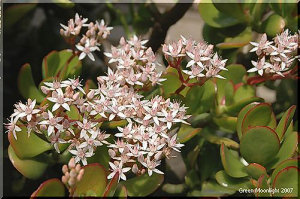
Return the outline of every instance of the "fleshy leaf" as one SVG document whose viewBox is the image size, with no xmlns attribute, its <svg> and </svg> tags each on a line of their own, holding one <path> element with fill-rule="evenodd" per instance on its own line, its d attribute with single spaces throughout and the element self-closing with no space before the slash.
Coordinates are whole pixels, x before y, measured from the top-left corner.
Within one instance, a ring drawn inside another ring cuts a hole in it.
<svg viewBox="0 0 300 199">
<path fill-rule="evenodd" d="M 274 179 L 279 172 L 280 171 L 285 168 L 287 167 L 294 166 L 298 166 L 298 162 L 299 158 L 294 158 L 292 159 L 288 159 L 283 161 L 279 164 L 278 165 L 273 172 L 271 176 L 271 178 L 270 182 L 272 183 Z"/>
<path fill-rule="evenodd" d="M 230 150 L 223 144 L 222 144 L 220 148 L 220 150 L 221 158 L 224 169 L 229 176 L 238 178 L 248 176 L 247 171 L 246 173 L 245 167 L 238 158 L 239 157 L 234 156 Z"/>
<path fill-rule="evenodd" d="M 238 87 L 234 94 L 233 99 L 234 103 L 237 103 L 241 101 L 241 100 L 248 99 L 252 97 L 255 97 L 255 90 L 252 86 L 248 85 L 244 84 L 246 85 L 242 85 Z"/>
<path fill-rule="evenodd" d="M 16 4 L 8 7 L 4 12 L 4 13 L 6 20 L 2 20 L 4 21 L 4 25 L 6 29 L 8 29 L 17 22 L 21 19 L 28 13 L 32 10 L 38 5 L 34 3 L 27 3 L 25 4 Z"/>
<path fill-rule="evenodd" d="M 261 103 L 251 108 L 245 115 L 242 122 L 242 128 L 241 128 L 243 136 L 247 130 L 252 127 L 259 126 L 266 126 L 271 123 L 272 119 L 273 119 L 271 115 L 273 114 L 271 107 L 268 103 Z M 275 128 L 274 124 L 273 122 L 271 127 L 270 125 L 270 128 Z"/>
<path fill-rule="evenodd" d="M 232 26 L 238 24 L 240 21 L 237 19 L 233 17 L 227 15 L 219 11 L 211 2 L 212 1 L 206 1 L 206 3 L 199 3 L 198 10 L 199 8 L 199 12 L 203 20 L 209 25 L 213 27 L 220 28 Z"/>
<path fill-rule="evenodd" d="M 11 145 L 15 152 L 21 159 L 34 157 L 42 153 L 51 149 L 52 148 L 51 144 L 45 141 L 39 137 L 33 132 L 30 133 L 30 136 L 28 136 L 27 129 L 28 128 L 22 127 L 20 132 L 17 132 L 17 141 L 11 132 L 8 133 L 8 139 Z"/>
<path fill-rule="evenodd" d="M 281 146 L 279 151 L 273 159 L 267 166 L 273 168 L 275 168 L 278 164 L 286 159 L 291 158 L 295 152 L 297 148 L 298 142 L 298 132 L 293 132 L 287 136 L 284 140 Z"/>
<path fill-rule="evenodd" d="M 107 185 L 104 192 L 103 197 L 113 197 L 117 188 L 119 177 L 119 173 L 116 173 L 114 176 Z"/>
<path fill-rule="evenodd" d="M 214 118 L 214 121 L 221 129 L 222 130 L 226 132 L 232 133 L 236 131 L 237 119 L 237 117 L 224 117 L 220 118 Z"/>
<path fill-rule="evenodd" d="M 78 109 L 75 105 L 71 105 L 70 107 L 70 111 L 67 111 L 66 113 L 69 119 L 73 120 L 77 120 L 81 121 L 82 119 L 82 117 Z"/>
<path fill-rule="evenodd" d="M 278 124 L 275 131 L 277 132 L 278 136 L 280 139 L 281 140 L 282 140 L 285 133 L 291 122 L 296 109 L 296 106 L 294 105 L 290 107 L 284 114 Z"/>
<path fill-rule="evenodd" d="M 269 186 L 267 182 L 268 178 L 269 177 L 265 174 L 261 175 L 257 181 L 257 188 L 260 189 L 264 190 L 268 190 Z M 257 191 L 259 192 L 255 193 L 256 197 L 269 197 L 272 195 L 268 192 L 266 192 L 260 191 L 262 192 Z"/>
<path fill-rule="evenodd" d="M 216 182 L 212 182 L 214 181 L 210 182 L 205 182 L 202 184 L 201 191 L 200 189 L 196 189 L 188 193 L 187 196 L 202 197 L 215 197 L 226 196 L 234 194 L 236 191 L 232 189 L 224 187 L 220 185 Z"/>
<path fill-rule="evenodd" d="M 110 161 L 110 157 L 108 153 L 108 149 L 107 146 L 103 145 L 102 146 L 98 146 L 94 152 L 94 155 L 91 157 L 87 159 L 88 163 L 89 164 L 93 163 L 97 163 L 101 164 L 104 168 L 108 169 L 109 167 L 109 166 L 108 162 Z"/>
<path fill-rule="evenodd" d="M 55 178 L 47 180 L 40 185 L 37 190 L 32 193 L 31 198 L 40 197 L 64 197 L 65 195 L 65 189 L 64 185 L 59 179 Z"/>
<path fill-rule="evenodd" d="M 225 137 L 221 137 L 213 134 L 209 132 L 208 128 L 204 128 L 206 129 L 203 129 L 201 133 L 198 135 L 200 135 L 206 139 L 207 141 L 211 143 L 220 145 L 223 144 L 228 147 L 237 149 L 238 147 L 239 149 L 239 144 L 236 142 L 230 139 Z"/>
<path fill-rule="evenodd" d="M 267 173 L 266 168 L 259 164 L 255 163 L 250 163 L 246 168 L 248 174 L 255 179 L 257 179 L 262 175 L 267 175 Z"/>
<path fill-rule="evenodd" d="M 182 192 L 186 189 L 186 185 L 184 184 L 172 184 L 166 183 L 168 184 L 164 184 L 162 188 L 163 191 L 169 193 L 173 194 L 177 194 L 184 193 Z"/>
<path fill-rule="evenodd" d="M 147 196 L 154 192 L 163 182 L 164 180 L 164 176 L 159 174 L 154 173 L 150 176 L 147 175 L 149 174 L 140 175 L 142 176 L 135 177 L 126 181 L 123 181 L 120 183 L 126 187 L 128 192 L 128 196 L 135 197 L 142 197 Z"/>
<path fill-rule="evenodd" d="M 245 99 L 241 100 L 238 102 L 232 104 L 232 105 L 224 107 L 224 112 L 232 116 L 237 116 L 240 111 L 247 105 L 255 102 L 263 102 L 263 99 L 258 97 L 252 97 Z"/>
<path fill-rule="evenodd" d="M 215 177 L 218 183 L 224 187 L 231 188 L 229 189 L 239 190 L 241 188 L 248 189 L 253 187 L 248 178 L 234 178 L 230 176 L 223 170 L 217 172 Z"/>
<path fill-rule="evenodd" d="M 42 92 L 36 87 L 34 80 L 32 76 L 31 66 L 28 63 L 23 65 L 19 73 L 18 80 L 18 88 L 22 96 L 27 99 L 29 98 L 34 99 L 39 103 L 43 101 L 45 97 L 44 96 Z"/>
<path fill-rule="evenodd" d="M 284 19 L 280 16 L 276 14 L 274 14 L 270 16 L 262 23 L 262 31 L 266 33 L 269 37 L 275 37 L 276 35 L 281 33 L 284 29 L 286 24 Z"/>
<path fill-rule="evenodd" d="M 127 198 L 127 196 L 128 196 L 126 187 L 123 185 L 121 185 L 119 184 L 115 192 L 114 197 L 123 198 Z"/>
<path fill-rule="evenodd" d="M 299 168 L 295 166 L 290 166 L 288 167 L 287 167 L 278 172 L 278 173 L 274 179 L 272 186 L 274 188 L 278 188 L 276 189 L 282 190 L 282 188 L 286 188 L 292 191 L 290 192 L 292 193 L 282 193 L 280 190 L 279 193 L 275 193 L 274 196 L 281 197 L 285 196 L 292 197 L 297 197 L 298 195 L 298 182 L 299 172 L 300 172 Z"/>
<path fill-rule="evenodd" d="M 249 17 L 249 15 L 244 9 L 243 4 L 238 1 L 232 1 L 229 3 L 224 3 L 224 1 L 220 0 L 212 0 L 212 3 L 213 1 L 215 7 L 220 11 L 241 21 L 242 22 L 247 22 Z"/>
<path fill-rule="evenodd" d="M 118 127 L 122 127 L 126 126 L 128 122 L 125 120 L 120 120 L 118 121 L 107 121 L 102 123 L 101 128 L 106 129 L 116 129 Z"/>
<path fill-rule="evenodd" d="M 181 126 L 178 132 L 178 140 L 180 143 L 184 143 L 186 142 L 195 136 L 199 133 L 201 132 L 201 128 L 194 128 L 189 125 L 185 124 L 181 124 Z"/>
<path fill-rule="evenodd" d="M 242 156 L 247 162 L 252 163 L 256 163 L 260 164 L 264 166 L 274 158 L 274 157 L 278 152 L 280 147 L 280 143 L 277 135 L 275 131 L 272 129 L 268 127 L 264 126 L 258 126 L 250 129 L 243 134 L 240 145 L 240 151 Z"/>
<path fill-rule="evenodd" d="M 8 155 L 10 160 L 14 166 L 21 174 L 27 178 L 32 179 L 37 179 L 42 176 L 46 169 L 48 165 L 45 159 L 41 158 L 42 157 L 37 157 L 29 159 L 20 159 L 16 154 L 11 146 L 9 146 L 8 149 Z"/>
<path fill-rule="evenodd" d="M 245 30 L 236 36 L 234 37 L 229 37 L 225 39 L 225 41 L 216 45 L 219 49 L 225 49 L 240 48 L 244 46 L 249 44 L 249 43 L 252 39 L 252 31 L 250 27 L 247 27 Z"/>
<path fill-rule="evenodd" d="M 83 167 L 84 169 L 84 173 L 82 178 L 80 182 L 78 183 L 74 193 L 74 196 L 86 196 L 88 190 L 92 190 L 98 197 L 103 195 L 105 189 L 107 184 L 107 175 L 104 167 L 101 165 L 97 163 L 92 163 L 94 164 L 90 164 Z"/>
</svg>

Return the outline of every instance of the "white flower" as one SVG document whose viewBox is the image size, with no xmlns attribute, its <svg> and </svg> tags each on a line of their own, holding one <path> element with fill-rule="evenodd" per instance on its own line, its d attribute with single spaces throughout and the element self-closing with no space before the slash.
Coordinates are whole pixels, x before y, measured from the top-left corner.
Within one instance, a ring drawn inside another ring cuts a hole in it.
<svg viewBox="0 0 300 199">
<path fill-rule="evenodd" d="M 158 173 L 159 174 L 164 174 L 163 172 L 155 168 L 159 165 L 160 165 L 160 161 L 150 160 L 150 157 L 147 157 L 146 159 L 146 163 L 145 161 L 140 163 L 142 164 L 142 165 L 148 169 L 148 174 L 150 177 L 153 173 L 154 172 Z"/>
<path fill-rule="evenodd" d="M 48 118 L 49 116 L 48 120 L 46 120 L 39 122 L 39 124 L 46 125 L 48 125 L 48 130 L 47 128 L 48 136 L 49 136 L 56 131 L 54 130 L 56 129 L 60 130 L 62 129 L 62 125 L 58 123 L 61 122 L 63 119 L 63 117 L 54 117 L 52 113 L 48 110 Z"/>
<path fill-rule="evenodd" d="M 175 134 L 172 138 L 168 140 L 168 147 L 169 147 L 178 152 L 180 152 L 179 148 L 180 149 L 183 145 L 184 147 L 184 144 L 177 143 L 177 134 Z"/>
<path fill-rule="evenodd" d="M 132 168 L 128 167 L 122 168 L 123 167 L 123 163 L 121 162 L 115 162 L 115 164 L 110 162 L 109 163 L 109 164 L 112 170 L 112 173 L 109 174 L 107 178 L 109 179 L 113 178 L 116 174 L 119 175 L 118 181 L 118 183 L 121 177 L 122 180 L 126 180 L 126 176 L 123 174 L 127 172 Z"/>
<path fill-rule="evenodd" d="M 84 47 L 80 45 L 76 45 L 76 48 L 81 51 L 81 53 L 79 57 L 79 60 L 81 60 L 85 58 L 87 54 L 89 58 L 93 61 L 95 61 L 95 59 L 92 53 L 93 52 L 97 50 L 100 51 L 99 47 L 97 46 L 92 46 L 90 45 L 90 41 L 91 40 L 87 39 Z"/>
<path fill-rule="evenodd" d="M 77 121 L 78 126 L 81 128 L 80 137 L 81 138 L 83 138 L 86 134 L 86 132 L 88 132 L 92 134 L 92 128 L 96 126 L 97 124 L 98 123 L 88 121 L 86 117 L 84 117 L 83 120 L 83 122 Z"/>
<path fill-rule="evenodd" d="M 70 108 L 68 102 L 69 102 L 72 100 L 68 98 L 65 98 L 63 93 L 61 89 L 60 89 L 58 90 L 57 91 L 57 96 L 50 97 L 46 98 L 50 101 L 55 103 L 52 108 L 52 112 L 53 112 L 59 108 L 62 107 L 68 111 L 70 111 Z"/>
<path fill-rule="evenodd" d="M 69 150 L 70 153 L 74 155 L 75 155 L 75 161 L 76 163 L 80 161 L 84 164 L 82 165 L 87 165 L 87 159 L 85 158 L 92 157 L 93 153 L 92 151 L 87 151 L 87 149 L 85 148 L 76 148 L 76 150 Z"/>
<path fill-rule="evenodd" d="M 12 132 L 15 139 L 17 140 L 16 132 L 20 132 L 21 130 L 21 128 L 20 127 L 16 125 L 16 123 L 13 119 L 12 117 L 11 119 L 10 119 L 8 124 L 5 124 L 7 129 L 6 133 L 11 132 Z"/>
<path fill-rule="evenodd" d="M 259 75 L 262 76 L 263 74 L 264 69 L 272 67 L 270 66 L 272 65 L 267 62 L 265 62 L 265 57 L 263 57 L 263 58 L 258 61 L 259 62 L 251 61 L 254 67 L 254 68 L 249 69 L 247 72 L 254 72 L 258 71 Z"/>
<path fill-rule="evenodd" d="M 35 108 L 36 100 L 31 101 L 31 99 L 28 99 L 28 101 L 26 105 L 25 105 L 21 103 L 18 104 L 18 108 L 15 110 L 14 114 L 13 114 L 10 116 L 16 118 L 13 120 L 17 121 L 19 118 L 26 117 L 26 118 L 28 122 L 31 121 L 33 115 L 38 113 L 41 111 L 38 109 L 33 109 Z"/>
</svg>

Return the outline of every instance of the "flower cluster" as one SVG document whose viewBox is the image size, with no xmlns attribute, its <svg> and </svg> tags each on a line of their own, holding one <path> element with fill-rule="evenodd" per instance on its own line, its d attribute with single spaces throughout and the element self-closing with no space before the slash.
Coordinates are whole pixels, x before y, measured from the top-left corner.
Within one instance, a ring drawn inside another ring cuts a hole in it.
<svg viewBox="0 0 300 199">
<path fill-rule="evenodd" d="M 227 70 L 225 66 L 227 59 L 223 60 L 219 57 L 217 53 L 214 53 L 213 48 L 214 46 L 208 44 L 204 42 L 197 42 L 193 40 L 184 38 L 182 35 L 179 41 L 168 44 L 163 44 L 162 49 L 166 59 L 171 63 L 175 60 L 176 61 L 181 60 L 186 57 L 190 60 L 189 61 L 186 66 L 187 69 L 182 71 L 185 73 L 191 78 L 200 78 L 204 77 L 209 78 L 211 77 L 224 78 L 218 73 L 223 70 Z"/>
<path fill-rule="evenodd" d="M 61 24 L 62 28 L 61 30 L 60 28 L 60 34 L 64 37 L 71 40 L 73 42 L 76 36 L 79 36 L 81 31 L 82 27 L 87 27 L 87 31 L 85 33 L 80 39 L 80 41 L 76 44 L 76 48 L 81 52 L 79 58 L 79 60 L 83 59 L 87 56 L 93 61 L 95 61 L 95 59 L 92 53 L 92 52 L 96 51 L 100 51 L 99 46 L 100 46 L 103 39 L 106 39 L 110 32 L 113 28 L 111 27 L 107 27 L 103 19 L 99 23 L 97 20 L 94 24 L 93 22 L 87 23 L 88 19 L 87 18 L 83 18 L 76 13 L 75 18 L 76 19 L 70 19 L 68 22 L 68 26 Z"/>
<path fill-rule="evenodd" d="M 62 171 L 64 175 L 62 177 L 62 181 L 66 186 L 69 190 L 70 193 L 73 188 L 74 188 L 77 182 L 81 181 L 82 178 L 84 173 L 84 169 L 82 168 L 81 168 L 80 164 L 75 164 L 75 159 L 73 158 L 72 157 L 69 161 L 68 165 L 63 165 L 62 170 Z"/>
<path fill-rule="evenodd" d="M 286 30 L 274 38 L 272 42 L 267 40 L 267 35 L 263 34 L 258 43 L 254 42 L 249 42 L 255 47 L 249 51 L 252 52 L 256 52 L 258 59 L 257 61 L 251 61 L 254 67 L 248 70 L 248 72 L 254 72 L 258 71 L 258 74 L 262 76 L 264 72 L 267 73 L 275 73 L 279 75 L 284 76 L 282 72 L 289 70 L 293 62 L 296 58 L 297 50 L 299 46 L 298 44 L 299 40 L 299 34 L 290 35 L 289 31 Z"/>
<path fill-rule="evenodd" d="M 116 63 L 116 73 L 112 73 L 112 71 L 109 71 L 108 78 L 113 79 L 117 82 L 122 85 L 127 84 L 132 85 L 138 85 L 142 86 L 150 81 L 152 85 L 159 84 L 165 79 L 160 78 L 162 73 L 158 73 L 156 70 L 156 57 L 152 49 L 144 46 L 147 42 L 147 40 L 142 40 L 137 37 L 138 36 L 134 36 L 127 41 L 122 37 L 120 40 L 118 47 L 111 46 L 111 53 L 104 53 L 109 59 L 109 63 Z"/>
</svg>

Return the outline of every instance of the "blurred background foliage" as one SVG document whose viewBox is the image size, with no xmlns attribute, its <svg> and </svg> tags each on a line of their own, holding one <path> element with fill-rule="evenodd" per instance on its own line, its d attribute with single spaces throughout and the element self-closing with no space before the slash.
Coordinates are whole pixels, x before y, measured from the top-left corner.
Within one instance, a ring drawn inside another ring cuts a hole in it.
<svg viewBox="0 0 300 199">
<path fill-rule="evenodd" d="M 54 50 L 61 50 L 69 48 L 59 33 L 60 23 L 64 24 L 77 13 L 92 20 L 104 19 L 108 24 L 114 28 L 107 44 L 101 46 L 101 51 L 97 55 L 96 62 L 84 61 L 80 78 L 85 80 L 90 79 L 96 81 L 96 77 L 104 74 L 107 69 L 103 51 L 107 46 L 116 45 L 121 36 L 129 37 L 134 34 L 143 35 L 151 41 L 147 44 L 159 53 L 161 44 L 165 41 L 168 30 L 174 24 L 191 8 L 192 4 L 175 4 L 163 13 L 158 10 L 159 4 L 140 3 L 136 4 L 62 4 L 58 3 L 48 4 L 10 4 L 6 3 L 3 10 L 4 40 L 4 121 L 13 111 L 13 105 L 20 100 L 24 101 L 17 87 L 19 69 L 23 64 L 30 63 L 36 86 L 42 81 L 41 68 L 43 58 L 50 52 Z M 225 142 L 231 148 L 238 148 L 238 137 L 235 133 L 237 110 L 228 111 L 229 117 L 224 118 L 212 117 L 210 113 L 213 109 L 214 116 L 218 115 L 218 110 L 211 102 L 216 96 L 208 91 L 213 89 L 209 80 L 202 88 L 196 88 L 186 93 L 186 105 L 195 107 L 196 112 L 191 112 L 195 117 L 192 124 L 193 128 L 181 127 L 182 131 L 191 133 L 189 138 L 181 134 L 186 146 L 182 149 L 183 168 L 180 175 L 172 166 L 172 162 L 166 162 L 165 185 L 152 195 L 210 196 L 210 194 L 216 196 L 231 195 L 236 192 L 231 189 L 226 189 L 216 182 L 215 174 L 223 168 L 220 155 L 220 145 Z M 293 32 L 298 30 L 298 16 L 297 4 L 269 3 L 245 3 L 225 4 L 220 0 L 212 0 L 212 3 L 198 4 L 198 11 L 204 23 L 202 34 L 206 42 L 216 45 L 215 50 L 224 58 L 229 59 L 228 64 L 243 64 L 245 68 L 235 65 L 231 66 L 232 70 L 241 76 L 233 84 L 244 82 L 245 70 L 251 67 L 250 60 L 254 60 L 254 54 L 247 53 L 249 49 L 248 42 L 255 41 L 259 33 L 267 33 L 269 39 L 287 28 Z M 4 133 L 4 196 L 19 196 L 30 195 L 44 180 L 55 177 L 60 178 L 61 174 L 60 164 L 49 168 L 42 178 L 37 180 L 29 180 L 24 177 L 12 166 L 7 156 L 8 141 Z M 276 100 L 271 104 L 277 119 L 280 119 L 284 112 L 292 105 L 297 104 L 297 82 L 293 80 L 282 80 L 273 82 L 267 82 L 263 85 L 276 93 Z M 253 99 L 256 91 L 247 88 L 236 94 L 229 107 L 241 101 L 245 94 Z M 168 95 L 172 92 L 172 85 L 163 85 L 164 95 L 175 99 L 179 96 Z M 294 118 L 295 131 L 298 125 L 297 109 Z M 227 82 L 216 82 L 220 85 Z"/>
</svg>

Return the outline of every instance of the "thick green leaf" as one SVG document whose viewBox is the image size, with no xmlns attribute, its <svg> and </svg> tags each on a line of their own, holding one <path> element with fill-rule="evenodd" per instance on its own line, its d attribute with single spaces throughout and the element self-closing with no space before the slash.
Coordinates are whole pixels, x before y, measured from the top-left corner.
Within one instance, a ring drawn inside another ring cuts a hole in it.
<svg viewBox="0 0 300 199">
<path fill-rule="evenodd" d="M 91 157 L 87 159 L 88 163 L 89 164 L 93 163 L 97 163 L 101 164 L 104 168 L 108 169 L 109 167 L 109 166 L 108 162 L 110 161 L 110 157 L 108 153 L 108 149 L 107 146 L 103 146 L 105 145 L 97 147 L 95 151 L 94 150 L 94 155 Z"/>
<path fill-rule="evenodd" d="M 212 181 L 213 182 L 205 182 L 202 184 L 201 191 L 200 189 L 196 189 L 188 193 L 187 196 L 202 197 L 215 197 L 226 196 L 234 194 L 236 191 L 232 189 L 224 187 L 220 185 L 216 182 Z"/>
<path fill-rule="evenodd" d="M 45 141 L 39 137 L 33 132 L 31 132 L 30 136 L 28 136 L 27 129 L 28 128 L 22 127 L 22 131 L 18 132 L 17 135 L 17 141 L 14 137 L 12 132 L 9 132 L 8 137 L 8 139 L 11 145 L 15 152 L 21 159 L 34 157 L 42 153 L 51 149 L 52 148 L 51 144 Z"/>
<path fill-rule="evenodd" d="M 147 175 L 149 174 L 145 174 L 141 176 L 135 177 L 126 181 L 121 182 L 122 185 L 126 185 L 124 186 L 126 187 L 128 192 L 128 196 L 135 197 L 142 197 L 147 196 L 154 192 L 163 182 L 164 180 L 164 176 L 159 174 L 154 173 L 150 176 Z"/>
<path fill-rule="evenodd" d="M 28 64 L 24 64 L 21 69 L 18 76 L 18 88 L 22 96 L 26 99 L 30 98 L 33 99 L 37 99 L 35 100 L 39 103 L 43 101 L 45 97 L 44 96 L 42 92 L 37 88 L 34 82 L 34 80 L 32 76 L 31 66 L 27 63 Z"/>
<path fill-rule="evenodd" d="M 178 140 L 180 143 L 184 143 L 186 142 L 195 136 L 199 133 L 200 133 L 201 129 L 202 128 L 194 128 L 189 125 L 185 124 L 181 124 L 181 126 L 178 132 L 177 137 L 178 135 Z"/>
<path fill-rule="evenodd" d="M 292 197 L 297 197 L 298 195 L 298 183 L 299 173 L 300 171 L 298 167 L 294 166 L 290 166 L 286 168 L 285 168 L 278 172 L 278 173 L 274 179 L 272 186 L 274 188 L 276 188 L 280 190 L 279 193 L 275 193 L 274 196 L 281 197 L 285 196 Z M 284 193 L 282 189 L 288 189 L 288 193 L 285 192 Z"/>
<path fill-rule="evenodd" d="M 97 163 L 92 163 L 94 164 L 90 164 L 83 167 L 84 169 L 84 174 L 80 182 L 78 183 L 74 193 L 74 196 L 87 196 L 87 192 L 90 190 L 94 192 L 98 197 L 103 195 L 105 189 L 107 184 L 107 175 L 104 167 L 101 165 Z"/>
<path fill-rule="evenodd" d="M 248 99 L 252 97 L 255 97 L 255 90 L 252 86 L 244 84 L 239 87 L 238 88 L 235 92 L 233 98 L 234 103 L 237 103 L 245 99 Z"/>
<path fill-rule="evenodd" d="M 212 108 L 215 104 L 215 96 L 216 94 L 215 89 L 215 85 L 212 81 L 208 80 L 210 81 L 206 81 L 204 85 L 200 86 L 195 86 L 190 89 L 186 95 L 185 102 L 186 106 L 190 108 L 188 110 L 187 112 L 194 115 L 206 112 Z"/>
<path fill-rule="evenodd" d="M 119 184 L 115 192 L 114 197 L 123 198 L 127 198 L 127 196 L 128 196 L 126 187 L 123 185 L 121 185 Z"/>
<path fill-rule="evenodd" d="M 220 150 L 221 158 L 224 169 L 226 172 L 226 173 L 232 177 L 234 177 L 238 178 L 248 176 L 247 171 L 246 173 L 245 167 L 241 162 L 238 157 L 234 156 L 232 152 L 223 144 L 222 144 L 220 148 Z"/>
<path fill-rule="evenodd" d="M 229 37 L 224 40 L 225 41 L 216 45 L 219 49 L 224 49 L 239 48 L 249 44 L 249 43 L 252 39 L 252 31 L 250 27 L 247 27 L 244 31 L 234 37 Z"/>
<path fill-rule="evenodd" d="M 240 189 L 240 188 L 247 189 L 252 188 L 252 184 L 250 182 L 248 178 L 234 178 L 230 176 L 223 170 L 222 170 L 218 172 L 217 172 L 215 176 L 216 179 L 218 183 L 224 187 L 225 187 L 236 190 L 236 191 Z"/>
<path fill-rule="evenodd" d="M 237 116 L 238 114 L 242 109 L 243 108 L 247 105 L 251 103 L 258 102 L 263 102 L 263 99 L 262 98 L 254 97 L 249 97 L 251 98 L 244 99 L 229 106 L 224 107 L 224 109 L 223 109 L 225 113 L 229 114 L 231 116 Z"/>
<path fill-rule="evenodd" d="M 269 37 L 275 37 L 275 36 L 283 31 L 285 27 L 285 20 L 280 16 L 276 14 L 274 14 L 270 16 L 262 23 L 262 31 L 266 33 Z"/>
<path fill-rule="evenodd" d="M 263 190 L 268 190 L 269 188 L 268 181 L 267 183 L 268 177 L 266 174 L 262 174 L 257 181 L 257 188 Z M 267 192 L 259 191 L 255 193 L 256 197 L 270 197 L 271 195 L 271 193 Z"/>
<path fill-rule="evenodd" d="M 119 173 L 116 173 L 114 176 L 107 185 L 104 192 L 103 197 L 113 197 L 117 188 L 118 183 L 119 179 Z"/>
<path fill-rule="evenodd" d="M 250 163 L 246 168 L 246 170 L 249 175 L 250 176 L 255 179 L 257 180 L 261 175 L 267 175 L 267 173 L 266 168 L 259 164 L 255 163 Z"/>
<path fill-rule="evenodd" d="M 249 17 L 249 15 L 244 9 L 243 4 L 236 0 L 230 1 L 230 3 L 224 3 L 224 1 L 220 0 L 212 0 L 212 1 L 217 9 L 223 13 L 224 13 L 237 19 L 242 22 L 247 22 Z"/>
<path fill-rule="evenodd" d="M 107 121 L 102 123 L 101 128 L 106 129 L 116 129 L 118 127 L 123 127 L 127 125 L 127 121 L 125 120 L 120 120 L 118 121 Z"/>
<path fill-rule="evenodd" d="M 298 132 L 293 132 L 287 136 L 284 140 L 281 146 L 279 151 L 270 163 L 269 165 L 268 163 L 268 167 L 274 168 L 283 161 L 287 159 L 292 157 L 296 150 L 298 145 Z"/>
<path fill-rule="evenodd" d="M 45 159 L 41 157 L 37 157 L 29 159 L 20 159 L 16 154 L 11 146 L 9 146 L 8 149 L 8 155 L 11 162 L 14 166 L 21 174 L 27 178 L 32 179 L 37 179 L 42 176 L 48 166 Z"/>
<path fill-rule="evenodd" d="M 249 128 L 257 126 L 266 126 L 271 123 L 273 125 L 268 127 L 273 128 L 275 128 L 274 124 L 271 119 L 275 119 L 272 116 L 273 113 L 271 107 L 268 103 L 261 103 L 257 105 L 256 105 L 249 110 L 248 111 L 245 115 L 242 122 L 242 126 L 241 128 L 242 134 L 246 134 L 245 133 Z"/>
<path fill-rule="evenodd" d="M 285 133 L 291 122 L 293 118 L 294 112 L 295 114 L 296 106 L 294 105 L 290 107 L 284 114 L 278 124 L 278 126 L 277 126 L 275 131 L 277 132 L 278 136 L 280 139 L 281 141 L 283 138 Z"/>
<path fill-rule="evenodd" d="M 64 197 L 65 195 L 65 189 L 64 185 L 59 179 L 55 178 L 47 180 L 40 185 L 37 190 L 32 193 L 31 198 L 40 197 Z"/>
<path fill-rule="evenodd" d="M 209 142 L 211 143 L 220 145 L 223 144 L 228 147 L 237 149 L 239 148 L 239 144 L 236 142 L 230 139 L 225 137 L 221 137 L 213 134 L 209 132 L 208 128 L 204 128 L 200 134 L 203 137 Z"/>
<path fill-rule="evenodd" d="M 223 117 L 219 118 L 214 118 L 214 122 L 220 127 L 220 129 L 226 132 L 232 133 L 236 131 L 237 119 L 237 117 Z"/>
<path fill-rule="evenodd" d="M 277 135 L 275 131 L 272 129 L 268 127 L 264 126 L 258 126 L 250 129 L 243 134 L 240 145 L 240 151 L 242 156 L 247 162 L 252 163 L 256 163 L 260 164 L 264 166 L 274 158 L 274 157 L 278 152 L 280 147 L 280 143 Z"/>
<path fill-rule="evenodd" d="M 174 194 L 178 194 L 183 193 L 184 190 L 185 192 L 186 186 L 185 184 L 174 184 L 166 183 L 168 184 L 164 184 L 162 188 L 163 191 L 169 193 Z"/>
<path fill-rule="evenodd" d="M 8 7 L 4 12 L 5 20 L 3 20 L 5 28 L 8 29 L 17 22 L 21 19 L 38 5 L 34 3 L 27 3 L 25 4 L 16 4 Z"/>
<path fill-rule="evenodd" d="M 81 122 L 82 118 L 82 117 L 79 110 L 75 105 L 71 105 L 70 107 L 70 111 L 67 111 L 66 113 L 69 119 L 74 120 L 80 120 Z"/>
<path fill-rule="evenodd" d="M 225 37 L 221 32 L 219 28 L 215 28 L 210 26 L 206 23 L 205 23 L 202 30 L 203 39 L 210 44 L 214 44 L 213 45 L 220 43 L 224 41 Z"/>
<path fill-rule="evenodd" d="M 219 11 L 211 2 L 211 0 L 207 1 L 205 2 L 207 3 L 200 3 L 198 7 L 199 12 L 203 20 L 209 25 L 213 27 L 220 28 L 232 26 L 237 24 L 241 22 L 237 19 L 233 17 L 227 15 Z"/>
<path fill-rule="evenodd" d="M 272 183 L 277 174 L 283 169 L 287 167 L 294 166 L 298 167 L 298 162 L 299 158 L 295 158 L 291 159 L 288 159 L 283 161 L 279 164 L 278 165 L 273 172 L 271 176 L 270 181 Z"/>
</svg>

